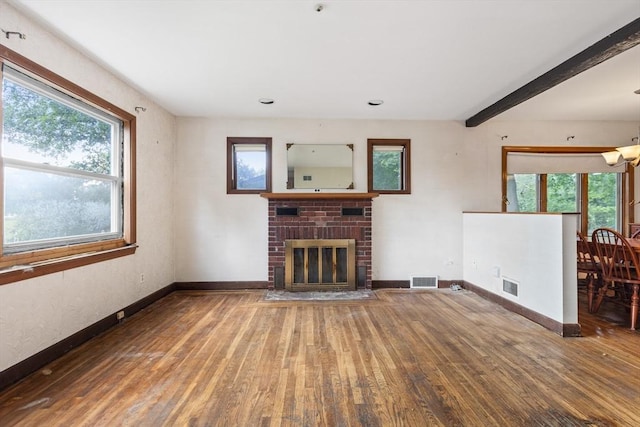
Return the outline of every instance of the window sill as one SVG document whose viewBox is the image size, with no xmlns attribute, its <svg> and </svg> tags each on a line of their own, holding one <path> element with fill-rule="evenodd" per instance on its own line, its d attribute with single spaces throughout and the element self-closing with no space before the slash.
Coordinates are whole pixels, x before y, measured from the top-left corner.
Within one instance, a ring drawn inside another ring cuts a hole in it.
<svg viewBox="0 0 640 427">
<path fill-rule="evenodd" d="M 84 266 L 117 258 L 134 254 L 138 246 L 134 244 L 112 249 L 85 253 L 23 265 L 17 265 L 0 271 L 0 285 L 7 284 L 49 274 Z"/>
</svg>

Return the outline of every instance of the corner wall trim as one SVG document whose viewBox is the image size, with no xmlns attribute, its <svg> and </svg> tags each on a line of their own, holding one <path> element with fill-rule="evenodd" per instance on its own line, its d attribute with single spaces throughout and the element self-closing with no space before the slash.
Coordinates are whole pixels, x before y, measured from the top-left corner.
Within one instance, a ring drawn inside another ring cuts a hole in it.
<svg viewBox="0 0 640 427">
<path fill-rule="evenodd" d="M 117 314 L 114 313 L 79 331 L 45 349 L 10 367 L 0 373 L 0 391 L 17 382 L 49 363 L 55 360 L 68 352 L 118 324 Z M 175 290 L 175 284 L 173 283 L 139 300 L 124 308 L 125 318 L 129 317 L 139 311 L 169 294 Z"/>
<path fill-rule="evenodd" d="M 498 295 L 490 292 L 485 289 L 465 281 L 464 288 L 469 290 L 486 299 L 497 304 L 510 311 L 520 315 L 564 337 L 577 337 L 581 336 L 581 328 L 580 324 L 564 324 L 550 318 Z"/>
</svg>

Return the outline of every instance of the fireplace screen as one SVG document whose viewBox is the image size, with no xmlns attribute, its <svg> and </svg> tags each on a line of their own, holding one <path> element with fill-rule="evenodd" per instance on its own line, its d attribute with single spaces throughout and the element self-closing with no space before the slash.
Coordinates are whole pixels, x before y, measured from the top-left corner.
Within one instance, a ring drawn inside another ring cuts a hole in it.
<svg viewBox="0 0 640 427">
<path fill-rule="evenodd" d="M 355 267 L 355 239 L 313 239 L 311 240 L 285 240 L 285 287 L 289 290 L 356 290 Z"/>
</svg>

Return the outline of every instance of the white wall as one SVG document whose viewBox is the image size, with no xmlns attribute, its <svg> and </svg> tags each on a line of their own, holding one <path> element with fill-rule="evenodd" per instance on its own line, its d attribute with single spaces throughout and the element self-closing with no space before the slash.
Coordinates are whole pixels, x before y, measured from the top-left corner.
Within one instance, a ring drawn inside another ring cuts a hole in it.
<svg viewBox="0 0 640 427">
<path fill-rule="evenodd" d="M 354 143 L 354 191 L 366 192 L 366 138 L 411 138 L 412 195 L 382 195 L 373 200 L 373 280 L 408 280 L 410 275 L 439 275 L 441 279 L 462 279 L 462 211 L 499 211 L 501 196 L 501 145 L 564 145 L 568 146 L 605 145 L 628 145 L 637 132 L 638 122 L 489 122 L 471 130 L 456 122 L 416 121 L 264 119 L 222 119 L 178 118 L 178 150 L 176 154 L 176 281 L 236 281 L 267 280 L 267 201 L 256 195 L 226 195 L 226 136 L 273 137 L 273 192 L 286 192 L 286 143 Z M 567 141 L 569 135 L 576 137 Z"/>
<path fill-rule="evenodd" d="M 576 223 L 576 215 L 542 214 L 463 213 L 464 262 L 463 275 L 464 280 L 486 290 L 543 315 L 560 323 L 573 324 L 578 323 L 577 314 Z M 504 278 L 519 284 L 517 297 L 504 292 L 502 286 Z"/>
<path fill-rule="evenodd" d="M 85 88 L 135 115 L 135 106 L 146 106 L 147 112 L 137 114 L 137 231 L 139 248 L 134 255 L 10 284 L 0 286 L 0 371 L 11 366 L 136 301 L 174 282 L 173 239 L 173 175 L 175 132 L 175 118 L 104 69 L 24 17 L 4 2 L 0 2 L 0 27 L 7 30 L 24 32 L 27 36 L 26 40 L 2 38 L 2 44 Z M 144 284 L 139 281 L 140 273 L 145 275 Z"/>
</svg>

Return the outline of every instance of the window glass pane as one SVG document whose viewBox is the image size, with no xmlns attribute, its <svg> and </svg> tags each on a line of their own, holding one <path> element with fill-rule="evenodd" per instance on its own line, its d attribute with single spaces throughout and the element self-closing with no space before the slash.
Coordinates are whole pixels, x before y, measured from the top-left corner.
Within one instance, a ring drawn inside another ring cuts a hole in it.
<svg viewBox="0 0 640 427">
<path fill-rule="evenodd" d="M 22 243 L 46 239 L 65 238 L 84 235 L 98 235 L 114 231 L 111 205 L 112 191 L 112 183 L 98 180 L 64 176 L 49 173 L 5 167 L 4 244 Z"/>
<path fill-rule="evenodd" d="M 237 193 L 254 194 L 271 191 L 271 138 L 255 137 L 227 137 L 227 156 L 228 160 L 227 169 L 227 193 L 232 194 Z"/>
<path fill-rule="evenodd" d="M 578 199 L 577 188 L 577 174 L 547 174 L 547 212 L 578 212 L 579 208 L 577 203 Z"/>
<path fill-rule="evenodd" d="M 76 169 L 97 173 L 118 175 L 118 171 L 112 169 L 113 142 L 119 132 L 119 128 L 86 112 L 72 107 L 11 80 L 3 78 L 3 130 L 2 149 L 3 157 Z M 67 97 L 50 88 L 51 97 Z"/>
<path fill-rule="evenodd" d="M 507 177 L 507 198 L 509 202 L 507 205 L 507 212 L 536 212 L 538 209 L 538 203 L 537 174 L 514 174 Z"/>
<path fill-rule="evenodd" d="M 377 147 L 374 147 L 372 155 L 373 166 L 373 190 L 402 190 L 402 151 L 391 151 L 381 150 Z"/>
<path fill-rule="evenodd" d="M 262 190 L 266 189 L 266 152 L 264 148 L 257 150 L 235 150 L 235 157 L 236 177 L 237 183 L 236 188 L 242 190 Z"/>
<path fill-rule="evenodd" d="M 618 219 L 619 217 L 617 208 L 619 204 L 617 178 L 619 174 L 613 173 L 592 173 L 588 175 L 588 234 L 590 235 L 596 228 L 605 227 L 614 229 L 618 229 Z"/>
<path fill-rule="evenodd" d="M 390 194 L 410 194 L 411 190 L 410 159 L 410 139 L 368 139 L 367 142 L 367 187 L 368 191 Z"/>
<path fill-rule="evenodd" d="M 3 66 L 2 93 L 2 156 L 4 160 L 4 253 L 17 252 L 122 237 L 123 213 L 121 156 L 123 147 L 122 122 L 114 117 L 9 67 Z"/>
</svg>

